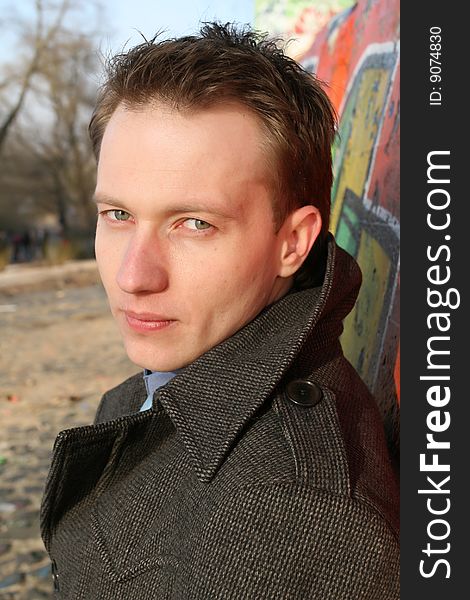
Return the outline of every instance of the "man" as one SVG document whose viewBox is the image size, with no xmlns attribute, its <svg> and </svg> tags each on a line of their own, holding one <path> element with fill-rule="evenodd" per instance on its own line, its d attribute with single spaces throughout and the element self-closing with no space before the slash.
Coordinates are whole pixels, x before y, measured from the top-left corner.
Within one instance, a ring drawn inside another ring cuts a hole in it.
<svg viewBox="0 0 470 600">
<path fill-rule="evenodd" d="M 43 504 L 42 533 L 52 560 L 56 597 L 76 600 L 179 599 L 398 599 L 397 503 L 395 486 L 377 410 L 365 386 L 343 356 L 339 340 L 343 319 L 353 306 L 361 280 L 356 262 L 336 245 L 328 229 L 334 112 L 318 81 L 282 53 L 275 44 L 250 31 L 214 24 L 204 26 L 199 36 L 143 44 L 113 60 L 89 128 L 98 163 L 96 255 L 102 279 L 130 359 L 145 370 L 104 395 L 94 425 L 59 433 Z"/>
</svg>

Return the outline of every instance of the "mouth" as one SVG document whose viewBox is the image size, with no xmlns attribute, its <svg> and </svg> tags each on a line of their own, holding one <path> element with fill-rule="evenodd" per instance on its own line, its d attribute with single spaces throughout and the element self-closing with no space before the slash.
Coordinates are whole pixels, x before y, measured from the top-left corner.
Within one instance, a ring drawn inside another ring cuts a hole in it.
<svg viewBox="0 0 470 600">
<path fill-rule="evenodd" d="M 141 332 L 152 332 L 161 330 L 167 328 L 176 322 L 176 320 L 171 319 L 163 315 L 148 313 L 135 313 L 131 311 L 123 311 L 128 325 L 131 329 Z"/>
</svg>

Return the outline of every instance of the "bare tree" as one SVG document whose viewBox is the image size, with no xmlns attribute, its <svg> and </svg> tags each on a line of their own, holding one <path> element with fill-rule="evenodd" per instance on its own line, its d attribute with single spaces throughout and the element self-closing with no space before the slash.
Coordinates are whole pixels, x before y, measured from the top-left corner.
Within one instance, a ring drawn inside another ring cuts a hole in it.
<svg viewBox="0 0 470 600">
<path fill-rule="evenodd" d="M 49 104 L 53 118 L 49 137 L 43 137 L 37 151 L 50 172 L 54 182 L 54 193 L 62 227 L 67 228 L 66 206 L 74 206 L 85 227 L 90 227 L 94 221 L 95 213 L 90 198 L 94 184 L 95 166 L 88 138 L 87 129 L 89 118 L 94 102 L 95 90 L 86 74 L 97 70 L 96 55 L 92 41 L 86 35 L 69 35 L 58 41 L 50 52 L 44 52 L 41 70 L 42 97 Z M 39 89 L 36 94 L 41 95 Z"/>
<path fill-rule="evenodd" d="M 0 123 L 0 156 L 4 147 L 6 138 L 9 131 L 24 104 L 25 99 L 32 82 L 33 77 L 37 72 L 43 54 L 50 46 L 53 42 L 63 23 L 66 14 L 70 7 L 70 0 L 62 0 L 58 8 L 55 18 L 50 25 L 45 25 L 45 8 L 43 0 L 35 0 L 36 16 L 34 28 L 31 58 L 20 75 L 19 80 L 19 90 L 16 99 L 10 107 Z M 16 81 L 16 77 L 9 76 L 0 82 L 0 90 L 9 86 Z"/>
<path fill-rule="evenodd" d="M 86 20 L 86 31 L 80 27 L 80 19 L 71 19 L 73 12 L 87 7 L 98 16 L 100 7 L 95 0 L 61 0 L 60 5 L 47 5 L 48 10 L 55 9 L 54 18 L 49 14 L 47 20 L 54 23 L 46 27 L 35 23 L 34 27 L 23 26 L 22 46 L 29 49 L 28 56 L 34 56 L 34 67 L 29 61 L 26 69 L 21 69 L 18 64 L 4 70 L 5 76 L 0 85 L 0 106 L 8 104 L 8 115 L 1 120 L 4 125 L 8 122 L 3 141 L 2 168 L 0 172 L 0 221 L 5 229 L 12 220 L 19 224 L 27 213 L 32 224 L 42 215 L 56 214 L 58 222 L 65 233 L 70 229 L 93 230 L 95 211 L 90 200 L 95 181 L 95 166 L 87 132 L 87 125 L 95 99 L 99 66 L 97 47 L 98 32 L 90 27 L 91 18 Z M 9 103 L 6 92 L 12 84 L 15 72 L 21 72 L 21 98 Z M 43 21 L 46 8 L 43 0 L 36 4 L 36 19 Z M 44 41 L 38 50 L 38 36 Z"/>
</svg>

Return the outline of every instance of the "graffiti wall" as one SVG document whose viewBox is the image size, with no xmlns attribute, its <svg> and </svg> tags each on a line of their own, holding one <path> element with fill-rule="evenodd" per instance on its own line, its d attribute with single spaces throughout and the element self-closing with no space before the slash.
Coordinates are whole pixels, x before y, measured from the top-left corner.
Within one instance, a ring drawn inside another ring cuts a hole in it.
<svg viewBox="0 0 470 600">
<path fill-rule="evenodd" d="M 400 55 L 399 32 L 399 0 L 360 0 L 353 5 L 331 16 L 327 24 L 313 34 L 308 27 L 308 16 L 320 5 L 325 9 L 325 2 L 311 2 L 312 10 L 302 6 L 286 37 L 297 36 L 300 40 L 295 46 L 294 57 L 329 85 L 328 92 L 340 116 L 339 136 L 333 150 L 335 179 L 332 195 L 331 229 L 340 245 L 357 258 L 363 273 L 363 284 L 356 307 L 346 320 L 342 340 L 345 353 L 371 389 L 382 412 L 391 448 L 398 449 L 399 363 L 399 136 L 400 130 L 399 73 Z M 263 14 L 259 14 L 257 25 L 262 27 Z"/>
<path fill-rule="evenodd" d="M 289 54 L 295 58 L 300 55 L 311 46 L 316 36 L 330 21 L 334 15 L 354 4 L 354 0 L 255 0 L 256 27 L 269 32 L 271 36 L 291 37 L 291 43 L 289 47 Z"/>
</svg>

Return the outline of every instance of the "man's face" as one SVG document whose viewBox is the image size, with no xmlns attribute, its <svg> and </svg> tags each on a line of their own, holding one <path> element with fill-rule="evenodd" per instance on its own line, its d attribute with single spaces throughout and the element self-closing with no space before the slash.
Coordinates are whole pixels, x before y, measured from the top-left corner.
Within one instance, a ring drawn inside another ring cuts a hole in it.
<svg viewBox="0 0 470 600">
<path fill-rule="evenodd" d="M 251 321 L 264 307 L 284 294 L 291 282 L 278 276 L 281 247 L 280 237 L 274 233 L 272 205 L 263 152 L 260 147 L 261 132 L 255 117 L 241 106 L 227 104 L 191 113 L 175 111 L 164 105 L 152 105 L 136 111 L 118 107 L 107 125 L 102 142 L 95 195 L 99 212 L 96 236 L 96 257 L 111 309 L 121 331 L 129 357 L 135 364 L 152 370 L 169 371 L 185 366 Z"/>
</svg>

